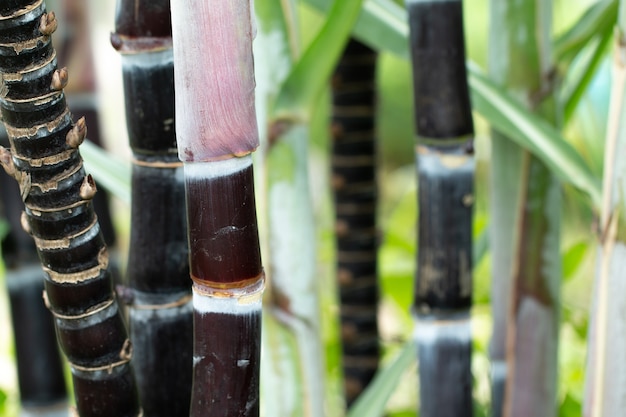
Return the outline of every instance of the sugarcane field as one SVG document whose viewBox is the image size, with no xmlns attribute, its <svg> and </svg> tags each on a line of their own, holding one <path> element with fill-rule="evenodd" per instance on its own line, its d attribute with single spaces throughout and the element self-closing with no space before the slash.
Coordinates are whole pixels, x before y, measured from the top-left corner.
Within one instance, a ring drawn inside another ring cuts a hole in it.
<svg viewBox="0 0 626 417">
<path fill-rule="evenodd" d="M 626 0 L 0 0 L 0 331 L 0 417 L 623 417 L 626 413 L 626 216 L 626 11 Z"/>
</svg>

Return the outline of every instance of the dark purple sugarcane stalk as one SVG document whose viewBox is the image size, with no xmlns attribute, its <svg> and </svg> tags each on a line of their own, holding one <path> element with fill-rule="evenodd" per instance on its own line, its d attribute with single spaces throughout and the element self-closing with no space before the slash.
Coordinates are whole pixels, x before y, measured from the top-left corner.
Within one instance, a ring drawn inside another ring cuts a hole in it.
<svg viewBox="0 0 626 417">
<path fill-rule="evenodd" d="M 376 224 L 376 212 L 377 198 L 375 124 L 376 102 L 376 70 L 377 52 L 351 38 L 337 66 L 332 82 L 333 105 L 332 128 L 333 146 L 332 169 L 336 218 L 337 278 L 339 285 L 344 382 L 346 400 L 349 407 L 372 379 L 377 369 L 380 358 L 379 337 L 377 321 L 378 291 L 377 257 L 378 239 Z"/>
<path fill-rule="evenodd" d="M 67 69 L 57 69 L 56 54 L 51 42 L 51 36 L 58 26 L 54 13 L 47 13 L 43 1 L 11 0 L 0 4 L 0 69 L 2 76 L 1 112 L 11 145 L 11 151 L 3 148 L 0 160 L 5 170 L 17 180 L 25 207 L 23 226 L 34 239 L 45 276 L 45 299 L 54 316 L 58 340 L 71 368 L 78 413 L 83 417 L 108 416 L 138 416 L 140 412 L 135 383 L 130 364 L 132 349 L 112 287 L 108 253 L 91 202 L 97 190 L 92 178 L 86 175 L 78 149 L 86 134 L 84 119 L 74 122 L 67 106 L 63 89 L 68 83 Z"/>
<path fill-rule="evenodd" d="M 174 47 L 177 135 L 180 157 L 184 164 L 190 256 L 190 267 L 193 284 L 194 330 L 194 356 L 191 416 L 246 416 L 255 417 L 259 415 L 259 376 L 261 320 L 261 298 L 264 282 L 258 235 L 251 153 L 259 146 L 254 101 L 254 78 L 252 48 L 253 33 L 251 4 L 249 0 L 236 0 L 225 2 L 220 0 L 196 1 L 172 3 L 172 24 Z"/>
<path fill-rule="evenodd" d="M 130 319 L 131 339 L 135 348 L 134 366 L 137 371 L 138 388 L 145 417 L 189 415 L 192 374 L 192 341 L 193 323 L 187 242 L 183 168 L 177 154 L 174 107 L 174 67 L 171 32 L 170 0 L 142 1 L 118 0 L 115 31 L 111 39 L 113 45 L 122 55 L 122 66 L 129 142 L 133 152 L 131 234 L 127 272 L 130 299 Z"/>
<path fill-rule="evenodd" d="M 18 186 L 7 174 L 0 173 L 0 198 L 2 213 L 9 226 L 9 231 L 2 241 L 2 259 L 4 263 L 6 287 L 8 291 L 16 359 L 18 384 L 21 410 L 30 415 L 44 417 L 67 416 L 69 411 L 65 379 L 52 316 L 46 307 L 42 297 L 43 287 L 43 273 L 32 238 L 22 230 L 21 221 L 23 207 Z M 8 146 L 8 139 L 3 131 L 2 146 Z"/>
<path fill-rule="evenodd" d="M 417 344 L 420 382 L 420 417 L 456 417 L 473 416 L 471 360 L 472 352 L 470 318 L 472 291 L 472 217 L 474 162 L 473 153 L 473 125 L 465 65 L 462 1 L 407 0 L 413 69 L 418 177 L 418 252 L 414 307 L 416 316 L 415 340 Z"/>
</svg>

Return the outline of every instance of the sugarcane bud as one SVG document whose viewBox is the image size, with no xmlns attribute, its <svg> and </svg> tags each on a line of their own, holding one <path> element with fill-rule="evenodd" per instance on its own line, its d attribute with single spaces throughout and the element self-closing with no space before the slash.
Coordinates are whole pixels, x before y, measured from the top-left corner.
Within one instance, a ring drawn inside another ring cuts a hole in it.
<svg viewBox="0 0 626 417">
<path fill-rule="evenodd" d="M 120 359 L 129 361 L 132 357 L 133 349 L 131 341 L 128 339 L 126 339 L 123 345 L 119 355 Z"/>
<path fill-rule="evenodd" d="M 75 124 L 71 130 L 67 133 L 66 138 L 66 144 L 71 148 L 75 149 L 79 147 L 85 139 L 87 132 L 87 127 L 85 117 L 81 117 Z"/>
<path fill-rule="evenodd" d="M 84 180 L 80 188 L 80 197 L 85 200 L 92 200 L 95 195 L 97 191 L 97 188 L 92 176 L 91 175 L 87 175 Z"/>
<path fill-rule="evenodd" d="M 46 36 L 50 36 L 51 34 L 55 32 L 58 26 L 58 22 L 54 12 L 44 13 L 41 17 L 39 29 L 42 34 Z"/>
<path fill-rule="evenodd" d="M 56 91 L 60 91 L 67 85 L 68 81 L 68 71 L 66 67 L 54 71 L 52 78 L 51 85 L 51 89 Z"/>
<path fill-rule="evenodd" d="M 3 147 L 0 147 L 0 163 L 7 174 L 16 179 L 16 169 L 12 157 L 11 152 L 7 149 Z"/>
<path fill-rule="evenodd" d="M 28 220 L 28 216 L 25 211 L 22 211 L 20 219 L 20 223 L 22 228 L 26 233 L 30 235 L 31 234 L 31 230 L 30 225 Z"/>
</svg>

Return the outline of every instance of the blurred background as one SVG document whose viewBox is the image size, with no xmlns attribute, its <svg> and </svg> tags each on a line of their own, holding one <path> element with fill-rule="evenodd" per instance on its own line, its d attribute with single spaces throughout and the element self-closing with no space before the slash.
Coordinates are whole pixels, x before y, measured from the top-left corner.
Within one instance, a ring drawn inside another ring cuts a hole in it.
<svg viewBox="0 0 626 417">
<path fill-rule="evenodd" d="M 410 67 L 406 60 L 382 52 L 379 65 L 379 135 L 381 204 L 379 212 L 382 241 L 380 264 L 383 292 L 380 314 L 382 335 L 389 355 L 412 334 L 413 323 L 410 315 L 415 247 L 416 189 Z M 579 416 L 582 396 L 588 312 L 594 269 L 594 236 L 591 229 L 593 214 L 587 200 L 565 186 L 562 237 L 564 272 L 559 377 L 560 416 Z M 329 95 L 325 93 L 316 109 L 311 135 L 311 178 L 318 223 L 319 259 L 328 366 L 329 374 L 339 373 L 339 351 L 337 325 L 332 323 L 337 311 L 333 271 L 334 265 L 331 198 L 328 183 L 328 142 Z M 114 21 L 115 1 L 91 1 L 89 26 L 94 53 L 99 107 L 105 147 L 124 161 L 130 158 L 123 105 L 120 56 L 108 43 Z M 576 146 L 596 173 L 602 173 L 603 144 L 610 80 L 608 55 L 565 132 L 566 138 Z M 473 321 L 475 342 L 474 366 L 475 396 L 479 404 L 478 416 L 485 415 L 489 398 L 487 347 L 491 330 L 489 299 L 490 277 L 488 254 L 475 269 Z M 0 416 L 14 417 L 18 411 L 18 398 L 13 346 L 3 274 L 0 274 L 0 404 Z M 486 70 L 487 36 L 489 25 L 488 0 L 464 0 L 467 47 L 469 58 Z M 488 210 L 489 128 L 476 114 L 478 170 L 476 181 L 475 232 L 481 234 L 488 222 Z M 417 398 L 415 371 L 406 371 L 406 380 L 393 396 L 389 406 L 393 416 L 414 416 Z M 589 0 L 555 0 L 554 29 L 556 35 L 568 28 L 593 1 Z M 303 44 L 310 42 L 324 17 L 304 4 L 300 9 Z M 124 255 L 128 235 L 129 206 L 113 198 L 116 228 L 120 237 L 120 253 Z M 46 3 L 52 11 L 59 1 Z M 70 86 L 77 75 L 70 73 Z"/>
</svg>

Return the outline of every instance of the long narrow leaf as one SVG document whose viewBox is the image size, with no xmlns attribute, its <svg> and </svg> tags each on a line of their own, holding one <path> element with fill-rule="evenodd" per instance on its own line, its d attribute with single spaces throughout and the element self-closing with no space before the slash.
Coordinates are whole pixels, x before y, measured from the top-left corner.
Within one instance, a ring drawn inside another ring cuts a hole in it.
<svg viewBox="0 0 626 417">
<path fill-rule="evenodd" d="M 327 83 L 334 69 L 336 63 L 350 34 L 354 23 L 360 11 L 363 0 L 335 0 L 330 11 L 327 16 L 327 20 L 317 36 L 298 61 L 282 86 L 277 98 L 275 106 L 275 114 L 279 117 L 287 113 L 291 114 L 295 113 L 304 119 Z"/>
<path fill-rule="evenodd" d="M 587 55 L 582 58 L 580 65 L 575 65 L 575 73 L 570 81 L 565 84 L 562 89 L 562 101 L 564 109 L 564 119 L 565 123 L 570 120 L 580 101 L 584 93 L 592 80 L 602 61 L 608 48 L 607 47 L 611 40 L 613 32 L 611 26 L 607 26 L 607 28 L 600 34 L 599 38 L 590 46 L 591 50 Z"/>
<path fill-rule="evenodd" d="M 576 150 L 562 138 L 558 131 L 541 118 L 529 112 L 503 92 L 474 66 L 470 65 L 469 77 L 472 93 L 472 101 L 475 109 L 488 119 L 492 126 L 541 159 L 558 177 L 562 181 L 573 185 L 580 190 L 588 194 L 596 207 L 599 207 L 601 200 L 601 189 L 599 179 L 594 176 L 590 168 Z"/>
<path fill-rule="evenodd" d="M 406 13 L 404 9 L 391 0 L 365 0 L 363 3 L 363 9 L 357 20 L 354 29 L 354 33 L 359 39 L 368 44 L 374 46 L 381 44 L 387 45 L 386 49 L 395 54 L 403 57 L 408 58 L 408 27 L 406 23 Z M 321 11 L 326 12 L 330 9 L 332 0 L 305 0 L 308 4 Z"/>
<path fill-rule="evenodd" d="M 103 187 L 125 203 L 130 204 L 131 198 L 131 188 L 130 183 L 131 173 L 130 166 L 111 154 L 87 140 L 81 146 L 81 154 L 85 161 L 87 167 L 87 171 L 96 179 L 97 184 Z"/>
<path fill-rule="evenodd" d="M 571 28 L 563 34 L 555 39 L 553 43 L 554 57 L 557 62 L 568 61 L 574 58 L 580 50 L 584 48 L 592 38 L 596 36 L 599 30 L 613 27 L 616 21 L 618 8 L 618 0 L 605 0 L 593 4 Z"/>
<path fill-rule="evenodd" d="M 494 84 L 474 65 L 468 65 L 468 72 L 474 108 L 502 133 L 511 138 L 534 154 L 550 167 L 561 180 L 576 187 L 590 196 L 596 207 L 600 204 L 601 189 L 599 179 L 595 177 L 578 152 L 564 140 L 560 133 L 539 117 L 531 113 L 509 98 L 507 94 Z M 373 17 L 369 28 L 357 23 L 354 34 L 365 39 L 369 29 L 386 35 L 373 38 L 371 44 L 375 48 L 392 52 L 401 51 L 406 45 L 406 35 L 408 31 L 405 11 L 391 0 L 367 0 L 359 18 L 361 22 L 367 18 Z M 309 4 L 319 8 L 330 3 L 330 0 L 306 0 Z M 373 14 L 375 9 L 386 10 L 385 18 L 377 19 Z M 408 49 L 399 56 L 408 57 Z"/>
<path fill-rule="evenodd" d="M 379 417 L 384 415 L 385 407 L 388 401 L 398 384 L 403 374 L 411 367 L 415 360 L 415 345 L 411 342 L 407 342 L 400 352 L 390 364 L 379 371 L 372 381 L 355 402 L 346 417 Z"/>
</svg>

